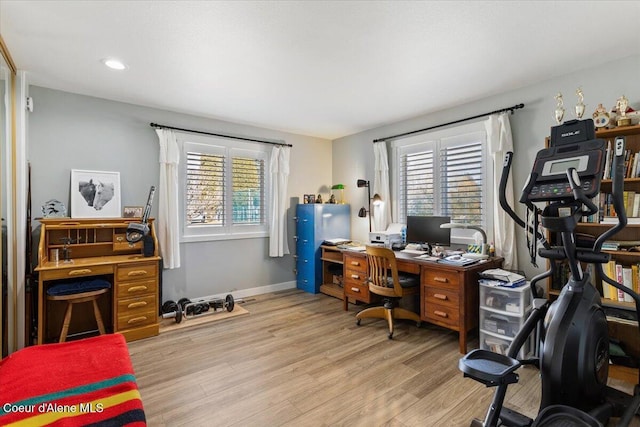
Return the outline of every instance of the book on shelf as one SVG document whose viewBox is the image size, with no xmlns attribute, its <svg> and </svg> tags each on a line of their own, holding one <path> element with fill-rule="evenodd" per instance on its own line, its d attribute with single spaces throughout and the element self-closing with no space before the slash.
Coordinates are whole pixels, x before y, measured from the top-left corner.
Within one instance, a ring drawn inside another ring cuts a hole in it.
<svg viewBox="0 0 640 427">
<path fill-rule="evenodd" d="M 636 178 L 640 176 L 640 168 L 638 164 L 640 161 L 640 156 L 638 152 L 634 153 L 631 149 L 627 148 L 624 153 L 624 178 Z M 603 179 L 612 179 L 612 168 L 613 156 L 612 152 L 611 141 L 608 140 L 605 155 L 605 165 L 603 175 Z"/>
<path fill-rule="evenodd" d="M 606 276 L 637 293 L 640 285 L 640 263 L 633 264 L 624 266 L 618 263 L 614 260 L 610 260 L 607 264 L 603 265 L 603 271 Z M 628 294 L 622 290 L 617 288 L 603 280 L 601 281 L 603 298 L 608 300 L 620 302 L 634 302 L 633 298 Z"/>
</svg>

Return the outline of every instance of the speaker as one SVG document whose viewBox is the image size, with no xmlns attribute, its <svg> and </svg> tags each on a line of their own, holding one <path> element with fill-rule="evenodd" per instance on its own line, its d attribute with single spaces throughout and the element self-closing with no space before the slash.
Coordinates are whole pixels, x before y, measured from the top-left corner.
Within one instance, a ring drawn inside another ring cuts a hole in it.
<svg viewBox="0 0 640 427">
<path fill-rule="evenodd" d="M 143 237 L 143 255 L 146 257 L 150 257 L 154 255 L 155 250 L 155 246 L 153 237 L 151 235 L 147 235 Z"/>
</svg>

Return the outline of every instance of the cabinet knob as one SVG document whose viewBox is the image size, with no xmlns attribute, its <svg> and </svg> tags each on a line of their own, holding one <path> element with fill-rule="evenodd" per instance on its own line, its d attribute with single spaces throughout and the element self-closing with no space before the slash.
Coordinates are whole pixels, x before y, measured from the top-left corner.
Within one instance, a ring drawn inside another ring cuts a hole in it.
<svg viewBox="0 0 640 427">
<path fill-rule="evenodd" d="M 141 285 L 137 286 L 133 286 L 127 289 L 127 292 L 132 292 L 145 291 L 148 289 L 147 286 Z"/>
<path fill-rule="evenodd" d="M 68 273 L 69 276 L 81 275 L 88 274 L 89 274 L 93 271 L 90 269 L 80 269 L 78 270 L 73 270 Z"/>
<path fill-rule="evenodd" d="M 447 300 L 449 298 L 446 295 L 442 294 L 441 294 L 435 293 L 437 294 L 433 294 L 433 297 L 437 299 L 443 300 Z"/>
<path fill-rule="evenodd" d="M 433 280 L 437 282 L 446 283 L 448 282 L 448 279 L 447 278 L 439 277 L 434 277 L 434 279 Z"/>
<path fill-rule="evenodd" d="M 351 277 L 353 279 L 359 279 L 360 277 L 360 276 L 356 274 L 352 274 Z"/>
<path fill-rule="evenodd" d="M 449 317 L 447 316 L 449 315 L 445 312 L 437 310 L 436 309 L 433 313 L 438 316 L 445 318 Z"/>
<path fill-rule="evenodd" d="M 136 276 L 141 276 L 146 275 L 148 274 L 146 270 L 135 270 L 137 271 L 132 271 L 127 274 L 129 277 Z"/>
<path fill-rule="evenodd" d="M 356 292 L 359 293 L 360 291 L 360 289 L 355 287 L 352 287 L 351 290 L 352 292 Z"/>
<path fill-rule="evenodd" d="M 143 301 L 138 301 L 140 302 L 136 302 L 128 304 L 127 308 L 134 308 L 143 307 L 147 305 L 147 302 Z"/>
<path fill-rule="evenodd" d="M 139 316 L 141 317 L 137 317 L 129 319 L 127 322 L 129 324 L 137 323 L 142 322 L 147 320 L 147 317 L 145 316 Z"/>
<path fill-rule="evenodd" d="M 354 266 L 359 266 L 360 264 L 360 262 L 358 261 L 351 261 L 350 264 Z"/>
</svg>

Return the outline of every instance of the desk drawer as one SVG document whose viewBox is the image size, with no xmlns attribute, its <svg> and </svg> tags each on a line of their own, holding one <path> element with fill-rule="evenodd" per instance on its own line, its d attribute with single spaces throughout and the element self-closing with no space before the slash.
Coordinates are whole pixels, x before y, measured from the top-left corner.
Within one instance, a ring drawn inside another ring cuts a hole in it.
<svg viewBox="0 0 640 427">
<path fill-rule="evenodd" d="M 344 262 L 344 266 L 345 270 L 351 270 L 355 272 L 360 272 L 364 276 L 367 271 L 367 263 L 366 258 L 362 257 L 353 256 L 345 255 Z"/>
<path fill-rule="evenodd" d="M 134 298 L 120 299 L 117 302 L 117 309 L 118 317 L 126 315 L 132 315 L 138 313 L 143 313 L 152 310 L 157 313 L 156 306 L 156 295 L 147 295 L 143 296 Z"/>
<path fill-rule="evenodd" d="M 114 236 L 113 247 L 113 251 L 126 251 L 134 249 L 142 249 L 143 245 L 143 241 L 141 240 L 135 243 L 131 243 L 126 240 L 126 234 L 117 234 Z"/>
<path fill-rule="evenodd" d="M 358 270 L 354 270 L 350 268 L 348 268 L 344 270 L 344 278 L 345 284 L 348 280 L 351 284 L 352 283 L 362 284 L 367 278 L 367 276 L 366 272 L 363 272 Z"/>
<path fill-rule="evenodd" d="M 430 322 L 453 329 L 458 330 L 459 328 L 459 312 L 458 314 L 459 307 L 455 307 L 436 304 L 426 304 L 423 315 L 424 315 L 424 319 Z"/>
<path fill-rule="evenodd" d="M 117 320 L 117 330 L 123 330 L 138 327 L 151 324 L 156 323 L 158 318 L 157 310 L 148 310 L 143 312 L 127 312 L 122 315 L 118 315 Z"/>
<path fill-rule="evenodd" d="M 41 279 L 42 280 L 71 279 L 81 277 L 102 275 L 111 274 L 113 273 L 113 266 L 109 265 L 103 265 L 99 266 L 89 266 L 85 267 L 79 266 L 46 271 L 40 271 Z"/>
<path fill-rule="evenodd" d="M 344 292 L 346 297 L 350 297 L 366 303 L 370 302 L 370 294 L 368 284 L 361 281 L 345 280 L 344 285 Z"/>
<path fill-rule="evenodd" d="M 423 286 L 423 297 L 427 305 L 427 307 L 433 304 L 456 308 L 456 310 L 459 306 L 459 295 L 457 290 L 453 290 L 444 288 L 439 288 L 428 286 Z"/>
<path fill-rule="evenodd" d="M 453 271 L 431 269 L 429 268 L 423 268 L 421 276 L 421 283 L 424 285 L 437 287 L 442 288 L 458 289 L 459 281 L 459 277 L 457 273 Z"/>
<path fill-rule="evenodd" d="M 151 263 L 144 263 L 120 266 L 118 266 L 117 271 L 117 281 L 128 280 L 134 280 L 148 278 L 153 278 L 157 277 L 158 273 L 158 262 L 153 262 Z"/>
<path fill-rule="evenodd" d="M 152 279 L 148 280 L 139 281 L 131 282 L 123 282 L 117 284 L 117 298 L 124 298 L 137 296 L 151 293 L 156 294 L 158 285 L 156 279 Z"/>
</svg>

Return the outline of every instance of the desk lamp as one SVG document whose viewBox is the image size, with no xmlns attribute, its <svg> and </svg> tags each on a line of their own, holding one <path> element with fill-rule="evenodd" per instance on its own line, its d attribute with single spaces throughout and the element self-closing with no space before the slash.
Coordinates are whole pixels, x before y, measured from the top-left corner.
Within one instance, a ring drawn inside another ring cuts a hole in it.
<svg viewBox="0 0 640 427">
<path fill-rule="evenodd" d="M 344 192 L 345 186 L 342 184 L 336 184 L 331 187 L 332 190 L 336 190 L 337 189 L 341 191 L 340 195 L 340 199 L 339 204 L 344 204 Z"/>
<path fill-rule="evenodd" d="M 440 228 L 444 228 L 455 229 L 453 228 L 462 229 L 472 229 L 480 232 L 483 240 L 482 245 L 481 253 L 480 254 L 468 252 L 463 254 L 464 258 L 475 259 L 485 259 L 489 258 L 487 251 L 487 237 L 485 231 L 478 225 L 451 222 L 451 223 L 440 224 Z"/>
</svg>

